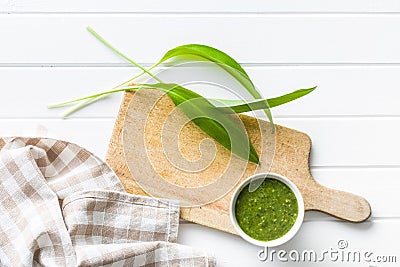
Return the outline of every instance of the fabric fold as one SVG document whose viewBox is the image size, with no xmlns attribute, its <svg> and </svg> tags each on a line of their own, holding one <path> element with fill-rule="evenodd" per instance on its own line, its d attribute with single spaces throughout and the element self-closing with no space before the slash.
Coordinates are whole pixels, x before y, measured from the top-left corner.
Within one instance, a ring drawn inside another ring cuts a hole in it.
<svg viewBox="0 0 400 267">
<path fill-rule="evenodd" d="M 45 138 L 28 138 L 15 137 L 0 139 L 0 266 L 211 266 L 215 266 L 215 260 L 203 251 L 186 246 L 176 244 L 179 222 L 179 203 L 173 200 L 152 198 L 127 194 L 119 180 L 107 164 L 86 150 L 72 143 Z"/>
<path fill-rule="evenodd" d="M 97 191 L 82 191 L 74 194 L 64 200 L 62 206 L 65 223 L 72 239 L 73 244 L 84 245 L 120 243 L 123 242 L 138 242 L 155 241 L 176 242 L 177 238 L 179 222 L 179 202 L 171 200 L 139 196 L 113 191 Z"/>
</svg>

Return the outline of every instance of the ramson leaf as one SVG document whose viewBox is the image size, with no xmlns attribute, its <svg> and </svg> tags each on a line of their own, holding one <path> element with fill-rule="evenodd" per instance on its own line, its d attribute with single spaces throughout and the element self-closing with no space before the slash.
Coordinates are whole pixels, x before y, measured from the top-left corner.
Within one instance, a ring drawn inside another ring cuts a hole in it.
<svg viewBox="0 0 400 267">
<path fill-rule="evenodd" d="M 239 82 L 253 97 L 260 100 L 262 96 L 255 87 L 249 76 L 239 63 L 230 56 L 223 52 L 215 48 L 208 46 L 200 44 L 186 44 L 174 48 L 168 51 L 152 68 L 165 62 L 171 59 L 178 57 L 182 57 L 186 60 L 188 59 L 208 61 L 215 63 L 222 68 Z M 263 108 L 267 116 L 271 123 L 273 123 L 272 115 L 267 105 L 265 108 Z"/>
<path fill-rule="evenodd" d="M 290 102 L 310 93 L 317 88 L 313 87 L 308 89 L 300 89 L 290 93 L 274 98 L 269 99 L 251 100 L 237 100 L 215 99 L 209 99 L 210 102 L 222 110 L 226 113 L 241 113 L 253 111 L 263 109 L 270 107 L 270 108 L 278 106 Z"/>
</svg>

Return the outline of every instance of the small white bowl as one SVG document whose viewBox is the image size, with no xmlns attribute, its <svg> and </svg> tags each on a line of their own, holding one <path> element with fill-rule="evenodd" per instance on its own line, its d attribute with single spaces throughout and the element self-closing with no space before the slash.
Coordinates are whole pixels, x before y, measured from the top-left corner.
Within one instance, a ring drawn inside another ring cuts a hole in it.
<svg viewBox="0 0 400 267">
<path fill-rule="evenodd" d="M 291 239 L 297 233 L 301 226 L 304 218 L 304 202 L 301 194 L 299 190 L 294 183 L 287 178 L 283 176 L 277 174 L 271 173 L 260 173 L 252 176 L 243 181 L 237 188 L 234 193 L 231 200 L 230 205 L 230 217 L 233 225 L 235 229 L 242 238 L 247 241 L 255 245 L 263 247 L 273 247 L 281 245 L 285 243 Z M 298 215 L 296 220 L 294 224 L 290 230 L 285 234 L 281 237 L 277 239 L 268 241 L 263 241 L 257 240 L 251 237 L 244 232 L 240 227 L 236 219 L 235 212 L 235 206 L 237 198 L 239 194 L 253 179 L 275 179 L 280 181 L 287 185 L 291 189 L 295 195 L 297 200 L 298 206 Z"/>
</svg>

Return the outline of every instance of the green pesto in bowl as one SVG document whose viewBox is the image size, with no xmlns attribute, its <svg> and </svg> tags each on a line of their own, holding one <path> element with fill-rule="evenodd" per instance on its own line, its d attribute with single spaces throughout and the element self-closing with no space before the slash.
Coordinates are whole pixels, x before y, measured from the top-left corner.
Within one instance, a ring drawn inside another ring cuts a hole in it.
<svg viewBox="0 0 400 267">
<path fill-rule="evenodd" d="M 293 191 L 284 183 L 276 179 L 266 178 L 260 186 L 254 192 L 249 192 L 249 185 L 244 187 L 239 194 L 235 203 L 235 217 L 239 226 L 246 234 L 254 239 L 262 241 L 269 241 L 277 239 L 283 236 L 293 227 L 298 215 L 298 206 L 297 199 Z"/>
</svg>

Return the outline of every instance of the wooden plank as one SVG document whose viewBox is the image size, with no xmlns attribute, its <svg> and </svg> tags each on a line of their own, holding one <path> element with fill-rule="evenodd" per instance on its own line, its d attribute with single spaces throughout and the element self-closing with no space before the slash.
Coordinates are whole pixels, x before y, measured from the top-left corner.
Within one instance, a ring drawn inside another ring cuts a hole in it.
<svg viewBox="0 0 400 267">
<path fill-rule="evenodd" d="M 364 117 L 366 118 L 334 118 L 280 119 L 276 119 L 276 123 L 304 132 L 312 137 L 313 147 L 311 158 L 311 166 L 400 166 L 400 160 L 397 155 L 400 148 L 400 143 L 396 141 L 400 133 L 399 122 L 399 118 Z"/>
<path fill-rule="evenodd" d="M 325 186 L 349 192 L 363 196 L 370 202 L 373 217 L 400 217 L 400 209 L 395 207 L 395 203 L 399 203 L 400 199 L 400 185 L 399 181 L 400 173 L 400 168 L 375 168 L 371 167 L 365 168 L 345 168 L 336 167 L 332 168 L 311 168 L 311 172 L 316 180 Z"/>
<path fill-rule="evenodd" d="M 98 68 L 94 67 L 90 68 L 71 68 L 67 67 L 55 68 L 41 68 L 29 67 L 27 68 L 0 68 L 0 76 L 3 82 L 2 90 L 7 91 L 0 99 L 0 117 L 5 118 L 61 118 L 61 113 L 65 112 L 65 109 L 47 109 L 47 105 L 51 103 L 70 100 L 92 94 L 107 90 L 135 75 L 136 71 L 131 68 Z M 115 118 L 118 111 L 121 95 L 114 94 L 95 104 L 91 107 L 82 110 L 73 117 L 86 118 Z M 20 82 L 22 76 L 25 82 Z M 21 98 L 21 91 L 25 97 Z"/>
<path fill-rule="evenodd" d="M 180 226 L 178 242 L 184 244 L 195 246 L 206 250 L 210 253 L 216 256 L 218 266 L 223 266 L 230 267 L 234 261 L 234 266 L 314 266 L 396 266 L 400 260 L 400 254 L 398 248 L 398 237 L 400 234 L 399 219 L 393 220 L 377 220 L 365 222 L 361 224 L 353 224 L 341 222 L 321 221 L 305 222 L 299 232 L 291 241 L 277 248 L 270 248 L 278 251 L 282 249 L 288 252 L 295 249 L 301 253 L 305 250 L 314 250 L 319 256 L 324 250 L 341 251 L 338 247 L 339 240 L 347 241 L 348 247 L 342 251 L 347 252 L 358 251 L 363 253 L 367 252 L 371 252 L 371 262 L 360 261 L 361 262 L 331 261 L 329 258 L 322 262 L 299 261 L 297 262 L 290 261 L 281 263 L 275 256 L 274 261 L 267 261 L 263 262 L 258 260 L 258 253 L 261 248 L 252 245 L 246 242 L 239 237 L 201 226 L 193 224 L 184 224 Z M 372 262 L 379 255 L 391 255 L 396 256 L 396 262 L 383 264 L 376 262 Z"/>
<path fill-rule="evenodd" d="M 2 39 L 0 46 L 0 61 L 3 66 L 9 64 L 50 64 L 75 64 L 122 63 L 123 61 L 98 42 L 84 29 L 90 25 L 116 46 L 139 62 L 149 63 L 157 61 L 166 50 L 185 43 L 201 43 L 213 46 L 226 52 L 242 63 L 393 63 L 400 63 L 400 40 L 397 36 L 400 15 L 385 16 L 379 15 L 363 16 L 351 15 L 317 16 L 299 15 L 258 15 L 222 16 L 204 15 L 198 16 L 184 15 L 180 16 L 158 15 L 133 15 L 129 14 L 119 15 L 96 14 L 90 15 L 12 15 L 2 14 L 0 18 L 0 35 Z M 136 40 L 138 36 L 146 42 Z M 19 51 L 11 54 L 10 51 Z"/>
<path fill-rule="evenodd" d="M 273 115 L 278 118 L 319 116 L 400 116 L 400 107 L 397 101 L 400 97 L 400 90 L 396 87 L 400 82 L 400 66 L 369 67 L 273 66 L 247 66 L 246 69 L 263 95 L 269 97 L 278 96 L 299 88 L 306 88 L 316 85 L 320 86 L 313 93 L 301 99 L 273 109 Z M 26 110 L 29 106 L 29 118 L 59 118 L 61 110 L 47 110 L 46 105 L 53 102 L 63 101 L 107 90 L 138 73 L 137 69 L 126 67 L 10 67 L 0 67 L 0 76 L 2 80 L 2 88 L 8 93 L 0 98 L 0 118 L 22 118 L 27 116 Z M 76 113 L 73 117 L 115 118 L 120 104 L 122 93 L 110 97 L 98 104 Z M 182 77 L 192 77 L 194 81 L 200 72 L 189 68 L 180 68 L 173 71 L 177 73 L 170 80 L 180 81 Z M 22 91 L 25 97 L 19 97 Z M 25 82 L 20 82 L 21 76 Z"/>
<path fill-rule="evenodd" d="M 343 118 L 307 119 L 276 119 L 276 123 L 307 133 L 311 138 L 313 142 L 311 161 L 311 166 L 342 166 L 365 167 L 370 166 L 387 167 L 400 166 L 400 160 L 397 156 L 400 146 L 397 142 L 393 142 L 400 134 L 400 130 L 397 126 L 400 122 L 400 118 L 353 118 L 347 119 Z M 7 121 L 6 125 L 1 119 L 2 127 L 15 127 L 19 129 L 42 121 L 46 123 L 50 122 L 50 127 L 62 125 L 62 121 L 54 120 L 38 120 L 26 119 L 26 120 Z M 111 133 L 113 123 L 113 119 L 99 119 L 107 121 L 107 134 Z M 76 134 L 75 130 L 71 129 L 66 129 L 67 132 Z M 88 133 L 90 136 L 91 132 L 89 129 Z M 77 123 L 85 124 L 82 121 Z"/>
<path fill-rule="evenodd" d="M 27 119 L 11 120 L 0 120 L 0 134 L 2 137 L 11 136 L 26 136 L 30 137 L 34 136 L 55 138 L 72 142 L 81 146 L 92 152 L 101 158 L 104 158 L 106 153 L 106 143 L 110 138 L 114 121 L 111 119 L 95 119 L 65 120 L 48 120 L 44 119 L 40 120 Z"/>
<path fill-rule="evenodd" d="M 400 210 L 393 208 L 393 203 L 400 203 L 400 184 L 398 182 L 400 175 L 400 168 L 382 167 L 373 168 L 368 166 L 360 168 L 353 168 L 336 166 L 334 167 L 312 167 L 311 171 L 316 180 L 323 185 L 340 190 L 351 192 L 355 194 L 364 196 L 370 203 L 373 211 L 372 217 L 400 217 Z M 0 136 L 18 135 L 33 136 L 47 136 L 72 141 L 86 148 L 102 158 L 105 157 L 107 145 L 110 138 L 114 123 L 114 119 L 74 119 L 64 120 L 34 119 L 17 119 L 8 120 L 0 119 Z M 319 220 L 322 218 L 327 219 L 331 217 L 318 215 L 311 218 Z M 316 153 L 319 149 L 314 144 L 313 153 Z M 314 138 L 319 138 L 317 134 Z"/>
<path fill-rule="evenodd" d="M 368 130 L 372 125 L 366 120 L 349 120 L 344 123 L 331 121 L 304 119 L 293 119 L 288 124 L 288 120 L 279 120 L 278 123 L 300 130 L 307 133 L 312 137 L 313 145 L 311 159 L 311 166 L 318 168 L 330 167 L 345 168 L 363 168 L 370 167 L 394 169 L 398 168 L 400 165 L 396 157 L 398 149 L 398 145 L 392 142 L 392 138 L 396 138 L 400 131 L 395 125 L 399 123 L 397 120 L 389 120 L 385 123 L 380 123 L 380 120 L 372 124 L 380 129 L 367 134 L 358 136 L 357 131 Z M 103 157 L 115 120 L 113 119 L 70 119 L 66 120 L 56 119 L 0 119 L 1 136 L 20 133 L 35 134 L 37 126 L 42 126 L 46 128 L 51 132 L 67 139 L 82 140 L 86 142 L 81 145 L 89 144 L 94 150 L 92 151 Z M 346 129 L 352 133 L 348 135 L 342 133 L 337 129 Z M 391 135 L 381 134 L 387 131 L 392 132 Z M 378 140 L 377 143 L 371 142 L 371 140 Z M 93 144 L 92 140 L 96 140 L 95 144 Z"/>
<path fill-rule="evenodd" d="M 317 0 L 305 0 L 300 3 L 287 0 L 273 0 L 266 2 L 251 0 L 245 2 L 236 0 L 232 1 L 223 0 L 218 2 L 210 0 L 195 2 L 189 4 L 185 1 L 181 0 L 172 0 L 168 2 L 168 6 L 164 5 L 164 1 L 160 0 L 150 0 L 142 2 L 134 2 L 127 0 L 121 0 L 116 3 L 111 3 L 105 0 L 88 0 L 83 2 L 76 0 L 65 1 L 47 0 L 38 1 L 18 0 L 11 1 L 5 0 L 0 0 L 0 10 L 4 12 L 47 12 L 51 13 L 60 12 L 117 12 L 124 13 L 128 12 L 137 13 L 142 12 L 177 13 L 183 13 L 220 12 L 224 13 L 237 12 L 241 13 L 246 12 L 260 13 L 265 12 L 325 12 L 329 13 L 336 12 L 353 12 L 357 13 L 364 12 L 400 12 L 398 1 L 392 0 L 369 0 L 365 1 L 359 0 L 349 2 L 342 0 L 333 1 L 329 0 L 322 3 Z"/>
</svg>

